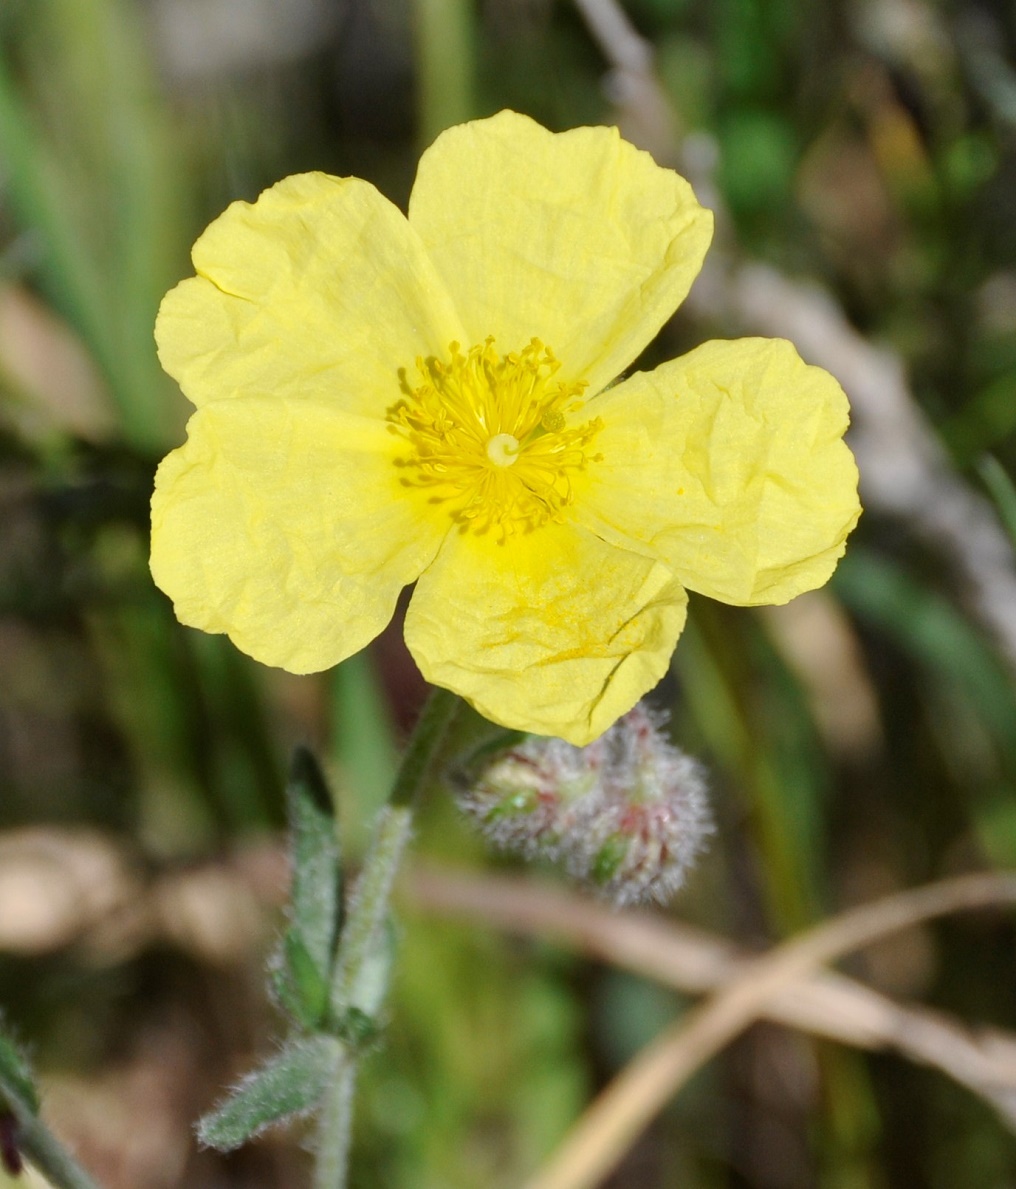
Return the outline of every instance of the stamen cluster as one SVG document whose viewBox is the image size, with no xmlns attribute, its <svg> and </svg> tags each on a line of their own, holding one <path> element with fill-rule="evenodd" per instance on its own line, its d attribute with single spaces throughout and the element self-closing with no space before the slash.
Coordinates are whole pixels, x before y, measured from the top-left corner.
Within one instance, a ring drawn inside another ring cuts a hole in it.
<svg viewBox="0 0 1016 1189">
<path fill-rule="evenodd" d="M 592 744 L 579 748 L 559 739 L 531 736 L 458 774 L 459 804 L 494 845 L 531 859 L 541 857 L 562 864 L 572 876 L 620 906 L 650 901 L 665 902 L 681 885 L 712 828 L 701 765 L 671 744 L 662 730 L 664 717 L 639 704 Z"/>
<path fill-rule="evenodd" d="M 560 365 L 550 348 L 535 338 L 521 351 L 499 356 L 492 337 L 463 353 L 458 342 L 450 343 L 448 360 L 417 358 L 416 367 L 420 382 L 413 387 L 404 369 L 400 374 L 406 397 L 387 412 L 392 431 L 402 434 L 412 450 L 396 463 L 405 470 L 404 485 L 430 489 L 432 503 L 444 503 L 462 530 L 481 533 L 495 528 L 503 541 L 510 532 L 529 531 L 548 521 L 561 521 L 574 498 L 571 476 L 591 461 L 585 450 L 603 424 L 598 418 L 576 425 L 573 419 L 583 406 L 584 382 L 568 383 L 552 380 Z"/>
</svg>

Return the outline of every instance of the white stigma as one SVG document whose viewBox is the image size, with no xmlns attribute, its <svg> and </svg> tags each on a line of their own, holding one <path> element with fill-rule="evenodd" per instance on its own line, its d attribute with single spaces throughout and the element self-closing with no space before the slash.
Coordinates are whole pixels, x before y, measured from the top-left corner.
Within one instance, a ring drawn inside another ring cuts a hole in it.
<svg viewBox="0 0 1016 1189">
<path fill-rule="evenodd" d="M 486 452 L 489 459 L 496 465 L 502 467 L 509 467 L 517 461 L 520 443 L 513 435 L 506 433 L 499 433 L 490 438 L 486 445 Z"/>
</svg>

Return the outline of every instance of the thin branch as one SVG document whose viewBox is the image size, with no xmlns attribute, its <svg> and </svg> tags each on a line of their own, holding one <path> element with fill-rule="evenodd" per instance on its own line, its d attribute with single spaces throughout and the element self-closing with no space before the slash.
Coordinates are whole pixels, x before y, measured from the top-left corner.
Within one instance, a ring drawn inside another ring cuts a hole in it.
<svg viewBox="0 0 1016 1189">
<path fill-rule="evenodd" d="M 575 0 L 575 4 L 591 36 L 611 67 L 603 81 L 603 89 L 617 110 L 617 121 L 625 138 L 651 152 L 658 162 L 669 165 L 676 164 L 678 140 L 674 110 L 656 75 L 654 67 L 655 55 L 653 45 L 638 33 L 624 9 L 612 0 Z"/>
<path fill-rule="evenodd" d="M 898 930 L 950 912 L 1016 903 L 1016 875 L 989 874 L 960 877 L 903 893 L 849 911 L 777 947 L 644 1049 L 590 1106 L 543 1169 L 529 1183 L 527 1189 L 590 1189 L 610 1172 L 651 1119 L 703 1064 L 761 1015 L 772 998 L 819 967 Z"/>
<path fill-rule="evenodd" d="M 150 944 L 173 944 L 214 965 L 241 961 L 268 936 L 265 908 L 282 904 L 286 887 L 285 851 L 280 847 L 263 847 L 212 863 L 141 879 L 142 864 L 99 834 L 35 829 L 7 832 L 0 839 L 0 950 L 41 954 L 75 946 L 93 962 L 120 962 Z M 474 876 L 429 867 L 410 870 L 404 909 L 454 915 L 522 934 L 553 937 L 588 954 L 693 994 L 710 993 L 742 975 L 757 959 L 727 941 L 684 924 L 647 913 L 620 914 L 570 893 L 529 880 Z M 972 1030 L 950 1016 L 913 1005 L 903 1005 L 837 973 L 811 973 L 777 990 L 759 1009 L 758 1016 L 859 1048 L 886 1049 L 938 1069 L 994 1105 L 1010 1126 L 1016 1127 L 1016 1036 L 1002 1031 Z"/>
<path fill-rule="evenodd" d="M 688 994 L 708 993 L 731 983 L 758 959 L 727 941 L 678 921 L 643 912 L 619 913 L 571 893 L 524 878 L 476 876 L 428 866 L 410 870 L 407 900 L 415 909 L 460 917 L 520 934 L 553 938 L 588 955 L 658 981 Z M 810 974 L 771 995 L 759 1014 L 772 1021 L 859 1048 L 875 1050 L 890 1049 L 943 1072 L 992 1104 L 1016 1131 L 1016 1035 L 996 1030 L 972 1030 L 948 1015 L 919 1006 L 902 1004 L 841 974 L 824 971 Z"/>
</svg>

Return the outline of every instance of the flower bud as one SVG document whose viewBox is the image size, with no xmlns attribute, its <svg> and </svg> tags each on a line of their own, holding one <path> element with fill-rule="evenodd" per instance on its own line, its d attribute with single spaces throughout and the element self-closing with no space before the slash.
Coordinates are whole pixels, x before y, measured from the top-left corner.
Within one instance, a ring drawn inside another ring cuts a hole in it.
<svg viewBox="0 0 1016 1189">
<path fill-rule="evenodd" d="M 596 772 L 583 753 L 599 746 L 599 741 L 582 750 L 556 738 L 527 736 L 516 745 L 500 750 L 457 774 L 460 806 L 480 827 L 485 836 L 496 846 L 532 858 L 540 856 L 559 859 L 576 807 L 596 789 Z"/>
<path fill-rule="evenodd" d="M 594 742 L 582 749 L 555 738 L 530 736 L 471 765 L 461 780 L 460 805 L 493 844 L 529 858 L 543 857 L 562 864 L 570 874 L 618 905 L 667 900 L 679 887 L 711 828 L 701 766 L 670 743 L 661 729 L 665 719 L 639 704 Z"/>
</svg>

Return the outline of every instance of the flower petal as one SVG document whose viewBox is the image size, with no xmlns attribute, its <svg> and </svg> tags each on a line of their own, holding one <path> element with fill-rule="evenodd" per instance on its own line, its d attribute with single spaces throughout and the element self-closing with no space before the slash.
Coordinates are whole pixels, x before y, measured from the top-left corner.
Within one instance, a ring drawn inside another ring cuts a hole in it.
<svg viewBox="0 0 1016 1189">
<path fill-rule="evenodd" d="M 195 405 L 240 394 L 271 394 L 329 399 L 350 412 L 377 417 L 400 397 L 398 368 L 413 367 L 416 356 L 446 355 L 449 342 L 464 337 L 451 300 L 404 216 L 366 181 L 312 173 L 289 177 L 263 193 L 255 203 L 235 202 L 199 237 L 192 254 L 198 276 L 182 281 L 163 301 L 156 327 L 160 361 Z"/>
<path fill-rule="evenodd" d="M 583 127 L 555 135 L 524 116 L 505 110 L 492 118 L 447 129 L 422 156 L 409 207 L 409 222 L 420 236 L 455 299 L 472 344 L 494 335 L 500 351 L 518 350 L 536 336 L 550 346 L 562 363 L 562 378 L 589 381 L 591 393 L 598 391 L 632 362 L 684 298 L 700 267 L 711 237 L 712 215 L 698 204 L 687 181 L 621 139 L 616 128 Z"/>
<path fill-rule="evenodd" d="M 588 744 L 635 704 L 664 674 L 685 619 L 686 595 L 670 573 L 656 561 L 614 547 L 573 526 L 552 524 L 499 544 L 494 534 L 455 534 L 447 538 L 438 555 L 419 580 L 406 617 L 405 639 L 425 678 L 462 695 L 486 717 L 516 729 L 560 736 L 578 745 Z"/>
<path fill-rule="evenodd" d="M 214 402 L 191 417 L 188 441 L 160 464 L 152 504 L 152 573 L 157 584 L 172 598 L 180 621 L 210 632 L 226 632 L 240 649 L 264 663 L 300 673 L 326 669 L 367 644 L 390 620 L 400 588 L 415 579 L 435 554 L 448 522 L 428 515 L 401 485 L 392 458 L 398 444 L 380 422 L 351 416 L 319 402 L 275 397 Z"/>
<path fill-rule="evenodd" d="M 804 364 L 791 344 L 782 340 L 713 341 L 649 373 L 639 373 L 603 394 L 587 407 L 604 420 L 595 445 L 604 458 L 586 471 L 576 504 L 583 523 L 618 544 L 647 547 L 663 560 L 688 588 L 732 604 L 782 603 L 827 581 L 859 516 L 856 464 L 842 437 L 848 423 L 848 402 L 838 383 L 826 371 Z"/>
</svg>

